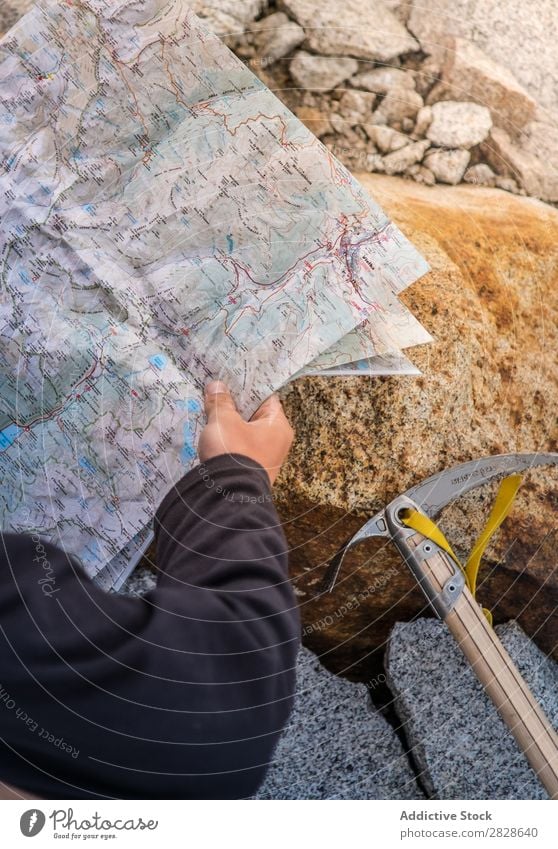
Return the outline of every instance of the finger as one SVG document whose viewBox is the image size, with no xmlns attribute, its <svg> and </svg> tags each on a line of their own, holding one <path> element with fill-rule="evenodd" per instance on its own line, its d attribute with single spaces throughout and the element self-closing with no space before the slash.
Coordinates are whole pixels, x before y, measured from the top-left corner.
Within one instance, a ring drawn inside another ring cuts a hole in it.
<svg viewBox="0 0 558 849">
<path fill-rule="evenodd" d="M 209 422 L 214 421 L 220 413 L 225 413 L 236 412 L 236 406 L 229 389 L 225 383 L 221 381 L 211 381 L 205 388 L 205 412 Z"/>
<path fill-rule="evenodd" d="M 272 420 L 276 420 L 279 416 L 283 417 L 285 416 L 282 405 L 278 395 L 275 393 L 265 400 L 253 415 L 250 420 L 251 422 L 260 421 L 265 419 Z"/>
</svg>

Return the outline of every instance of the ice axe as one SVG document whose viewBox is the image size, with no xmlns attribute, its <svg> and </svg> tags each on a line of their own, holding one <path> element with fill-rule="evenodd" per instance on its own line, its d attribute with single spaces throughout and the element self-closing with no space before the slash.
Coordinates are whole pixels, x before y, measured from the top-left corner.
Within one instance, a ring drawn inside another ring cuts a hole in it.
<svg viewBox="0 0 558 849">
<path fill-rule="evenodd" d="M 478 678 L 551 798 L 558 799 L 558 736 L 491 626 L 491 615 L 475 601 L 476 580 L 482 554 L 492 535 L 507 515 L 521 481 L 521 474 L 535 467 L 551 464 L 558 465 L 558 453 L 496 455 L 462 464 L 434 475 L 400 495 L 373 517 L 346 542 L 330 563 L 326 577 L 326 589 L 332 591 L 347 551 L 370 537 L 382 537 L 392 541 L 415 577 L 437 616 L 445 622 Z M 489 518 L 465 566 L 461 564 L 444 535 L 433 521 L 443 508 L 460 496 L 501 475 L 505 475 Z"/>
</svg>

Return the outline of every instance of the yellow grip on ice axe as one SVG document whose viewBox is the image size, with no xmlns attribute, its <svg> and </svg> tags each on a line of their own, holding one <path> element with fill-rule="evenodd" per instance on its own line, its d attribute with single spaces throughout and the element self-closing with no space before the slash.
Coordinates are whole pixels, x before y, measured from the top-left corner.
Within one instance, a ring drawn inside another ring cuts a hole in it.
<svg viewBox="0 0 558 849">
<path fill-rule="evenodd" d="M 433 542 L 450 556 L 464 573 L 467 585 L 475 598 L 477 580 L 481 559 L 490 540 L 509 513 L 522 480 L 522 475 L 514 474 L 506 477 L 501 483 L 489 516 L 482 531 L 478 537 L 464 567 L 462 565 L 442 531 L 431 519 L 424 514 L 409 508 L 402 511 L 401 518 L 403 523 Z M 492 614 L 487 608 L 482 609 L 490 624 L 492 624 Z"/>
</svg>

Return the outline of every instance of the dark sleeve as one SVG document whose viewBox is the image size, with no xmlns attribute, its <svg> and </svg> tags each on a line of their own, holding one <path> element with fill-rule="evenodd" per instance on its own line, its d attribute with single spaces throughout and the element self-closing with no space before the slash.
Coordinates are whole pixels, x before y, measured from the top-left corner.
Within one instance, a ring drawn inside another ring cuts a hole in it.
<svg viewBox="0 0 558 849">
<path fill-rule="evenodd" d="M 193 661 L 191 675 L 202 691 L 208 682 L 218 714 L 199 720 L 206 725 L 208 738 L 224 741 L 242 741 L 241 745 L 221 746 L 219 768 L 234 772 L 236 789 L 243 783 L 242 770 L 247 770 L 246 778 L 253 791 L 262 781 L 281 730 L 288 719 L 294 696 L 296 657 L 300 642 L 300 620 L 297 602 L 289 579 L 287 543 L 275 508 L 267 473 L 259 464 L 242 455 L 221 455 L 193 469 L 167 494 L 156 515 L 156 559 L 161 571 L 158 579 L 157 602 L 174 621 L 174 640 L 180 631 Z"/>
<path fill-rule="evenodd" d="M 0 700 L 0 777 L 45 798 L 237 798 L 252 795 L 261 783 L 292 705 L 300 624 L 295 597 L 287 573 L 287 549 L 264 468 L 241 455 L 221 456 L 189 472 L 168 494 L 155 515 L 158 586 L 140 599 L 101 592 L 60 549 L 45 543 L 37 563 L 37 540 L 28 536 L 4 535 L 0 561 L 0 665 L 2 669 Z"/>
</svg>

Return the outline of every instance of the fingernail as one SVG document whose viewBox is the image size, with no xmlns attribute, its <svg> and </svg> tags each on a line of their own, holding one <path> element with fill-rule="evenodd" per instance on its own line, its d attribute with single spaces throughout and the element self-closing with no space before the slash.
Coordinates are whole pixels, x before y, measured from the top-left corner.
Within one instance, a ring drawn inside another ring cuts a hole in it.
<svg viewBox="0 0 558 849">
<path fill-rule="evenodd" d="M 211 395 L 224 393 L 228 393 L 228 387 L 224 382 L 217 380 L 211 381 L 206 385 L 205 390 L 206 395 Z"/>
</svg>

